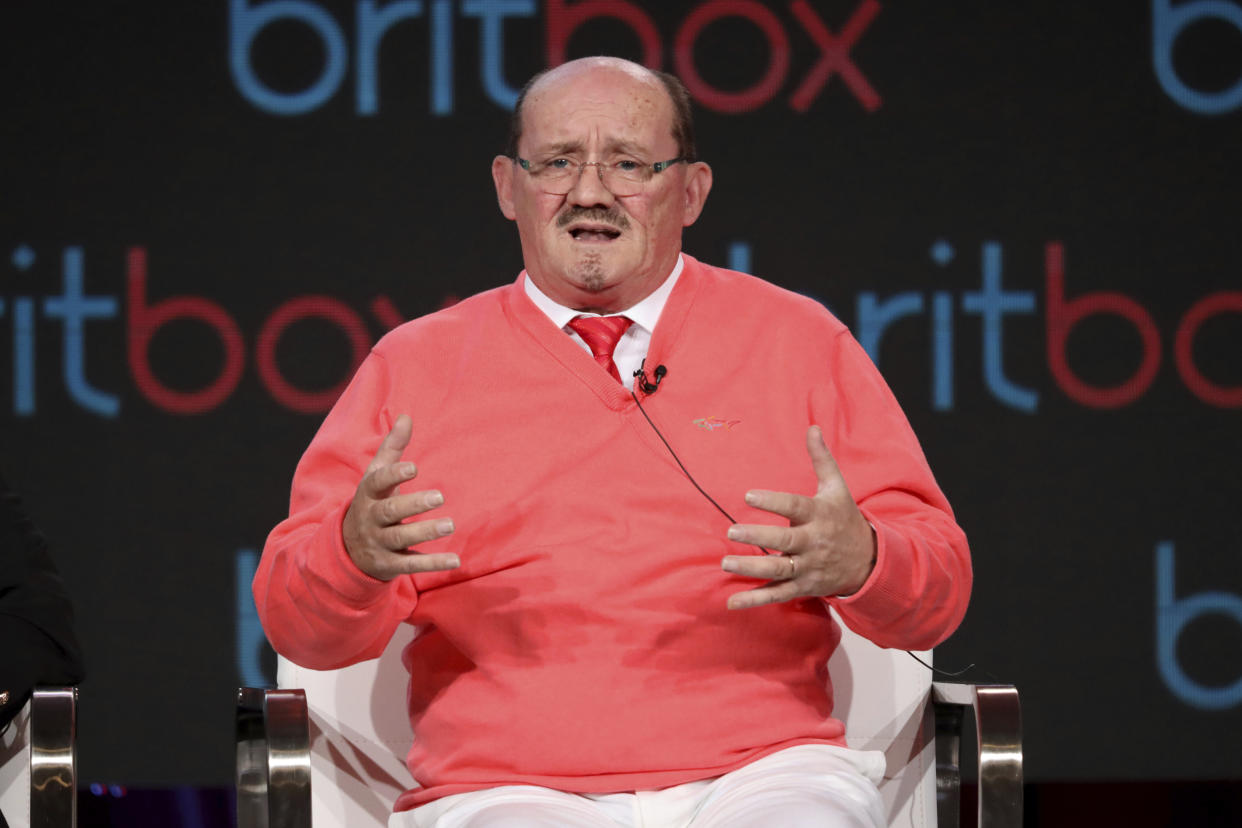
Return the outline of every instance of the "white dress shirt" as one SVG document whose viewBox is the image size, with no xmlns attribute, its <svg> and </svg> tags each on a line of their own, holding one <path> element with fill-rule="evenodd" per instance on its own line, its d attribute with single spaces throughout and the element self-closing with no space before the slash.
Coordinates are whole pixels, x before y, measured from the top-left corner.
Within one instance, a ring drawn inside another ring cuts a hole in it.
<svg viewBox="0 0 1242 828">
<path fill-rule="evenodd" d="M 542 292 L 524 270 L 524 289 L 533 303 L 585 350 L 590 354 L 590 348 L 582 338 L 567 325 L 578 316 L 607 316 L 622 315 L 627 317 L 633 322 L 618 342 L 612 358 L 625 387 L 633 388 L 633 373 L 639 369 L 646 355 L 656 323 L 682 271 L 684 262 L 680 253 L 672 272 L 657 289 L 637 304 L 616 314 L 596 314 L 579 311 L 559 304 Z"/>
</svg>

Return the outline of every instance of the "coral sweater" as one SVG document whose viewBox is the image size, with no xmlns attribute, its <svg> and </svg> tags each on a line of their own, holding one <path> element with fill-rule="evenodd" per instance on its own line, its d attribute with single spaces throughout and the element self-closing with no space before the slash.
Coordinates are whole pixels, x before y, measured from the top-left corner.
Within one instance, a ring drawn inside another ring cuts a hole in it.
<svg viewBox="0 0 1242 828">
<path fill-rule="evenodd" d="M 727 521 L 686 479 L 629 394 L 529 301 L 519 281 L 403 325 L 379 341 L 313 439 L 294 475 L 290 516 L 270 534 L 254 583 L 257 610 L 277 651 L 309 668 L 330 669 L 378 656 L 401 621 L 425 627 L 403 655 L 411 674 L 409 713 L 417 737 L 407 763 L 422 787 L 399 798 L 398 811 L 453 793 L 506 784 L 533 784 L 574 792 L 634 791 L 713 777 L 795 743 L 845 744 L 825 670 L 840 633 L 827 610 L 831 603 L 848 626 L 883 647 L 931 648 L 953 631 L 964 614 L 972 578 L 966 542 L 901 410 L 869 359 L 842 324 L 817 303 L 749 276 L 707 266 L 689 256 L 653 334 L 646 364 L 668 366 L 662 386 L 642 405 L 701 486 L 741 523 L 779 523 L 779 517 L 746 506 L 742 496 L 751 487 L 813 494 L 817 482 L 804 446 L 807 425 L 819 424 L 859 507 L 877 529 L 878 563 L 863 589 L 848 598 L 804 600 L 741 611 L 725 610 L 727 596 L 757 583 L 722 571 L 722 557 L 759 551 L 726 540 Z M 404 456 L 421 470 L 407 490 L 439 488 L 458 529 L 434 548 L 460 555 L 460 569 L 378 581 L 357 570 L 343 547 L 340 524 L 358 482 L 387 431 L 401 412 L 413 416 L 413 438 Z"/>
</svg>

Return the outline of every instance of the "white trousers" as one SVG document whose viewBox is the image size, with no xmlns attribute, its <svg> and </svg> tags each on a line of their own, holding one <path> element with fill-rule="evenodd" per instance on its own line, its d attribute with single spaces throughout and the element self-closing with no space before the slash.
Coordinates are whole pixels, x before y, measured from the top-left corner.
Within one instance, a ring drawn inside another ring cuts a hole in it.
<svg viewBox="0 0 1242 828">
<path fill-rule="evenodd" d="M 884 810 L 877 784 L 884 773 L 884 756 L 881 752 L 851 750 L 828 745 L 801 745 L 779 751 L 723 776 L 652 791 L 611 794 L 574 794 L 533 786 L 507 786 L 448 796 L 390 817 L 389 828 L 773 828 L 885 828 Z"/>
</svg>

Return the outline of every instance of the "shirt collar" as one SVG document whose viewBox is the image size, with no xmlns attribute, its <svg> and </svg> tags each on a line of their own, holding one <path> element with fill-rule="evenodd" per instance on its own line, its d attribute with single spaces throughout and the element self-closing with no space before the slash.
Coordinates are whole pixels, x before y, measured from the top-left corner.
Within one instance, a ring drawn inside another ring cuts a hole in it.
<svg viewBox="0 0 1242 828">
<path fill-rule="evenodd" d="M 633 322 L 651 334 L 668 299 L 683 269 L 684 263 L 680 252 L 674 267 L 670 274 L 658 288 L 637 304 L 621 312 Z M 559 304 L 542 292 L 523 270 L 523 283 L 526 294 L 539 309 L 547 315 L 558 328 L 563 328 L 573 319 L 579 316 L 600 316 L 601 314 L 585 313 Z"/>
</svg>

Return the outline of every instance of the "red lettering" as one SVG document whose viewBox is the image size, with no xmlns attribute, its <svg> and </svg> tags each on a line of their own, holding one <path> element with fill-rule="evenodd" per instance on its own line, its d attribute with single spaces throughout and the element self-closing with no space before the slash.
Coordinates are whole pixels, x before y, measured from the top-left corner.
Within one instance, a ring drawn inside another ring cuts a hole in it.
<svg viewBox="0 0 1242 828">
<path fill-rule="evenodd" d="M 127 276 L 129 311 L 128 324 L 128 355 L 131 372 L 141 392 L 154 404 L 168 411 L 179 414 L 200 414 L 215 408 L 234 391 L 242 375 L 244 362 L 243 338 L 234 320 L 220 305 L 202 298 L 185 296 L 169 298 L 148 306 L 146 302 L 147 269 L 145 248 L 133 247 L 127 253 Z M 225 350 L 224 364 L 215 380 L 204 388 L 190 393 L 169 388 L 159 381 L 150 368 L 149 357 L 150 342 L 159 328 L 177 319 L 195 319 L 211 327 L 216 333 Z"/>
<path fill-rule="evenodd" d="M 660 34 L 647 14 L 632 4 L 623 0 L 586 0 L 570 6 L 565 0 L 546 0 L 545 17 L 547 28 L 547 65 L 553 67 L 566 62 L 568 40 L 574 31 L 587 20 L 599 17 L 610 17 L 621 21 L 629 26 L 637 35 L 642 45 L 644 56 L 642 61 L 648 68 L 660 69 L 662 65 L 662 44 Z"/>
<path fill-rule="evenodd" d="M 791 97 L 792 108 L 804 113 L 834 72 L 840 75 L 843 81 L 867 112 L 874 112 L 881 104 L 881 98 L 849 56 L 849 52 L 882 8 L 876 0 L 863 0 L 842 29 L 839 37 L 835 37 L 805 0 L 794 0 L 790 9 L 822 52 L 821 58 L 811 69 Z"/>
<path fill-rule="evenodd" d="M 387 330 L 391 330 L 402 324 L 405 320 L 391 300 L 387 296 L 381 295 L 372 300 L 370 307 L 373 314 Z"/>
<path fill-rule="evenodd" d="M 735 113 L 753 110 L 768 102 L 779 90 L 787 75 L 790 59 L 789 41 L 782 26 L 771 10 L 754 0 L 711 0 L 697 7 L 683 22 L 675 38 L 674 61 L 677 72 L 695 99 L 707 108 L 720 112 Z M 701 32 L 708 24 L 724 17 L 739 17 L 749 20 L 759 28 L 769 44 L 770 61 L 763 77 L 752 86 L 737 92 L 727 92 L 711 86 L 700 76 L 694 63 L 694 43 Z"/>
<path fill-rule="evenodd" d="M 1212 382 L 1199 371 L 1194 361 L 1193 340 L 1198 330 L 1207 319 L 1220 314 L 1230 312 L 1242 314 L 1242 292 L 1233 291 L 1212 294 L 1196 302 L 1185 314 L 1175 335 L 1174 346 L 1175 363 L 1184 383 L 1193 394 L 1205 402 L 1223 408 L 1242 408 L 1242 386 L 1226 387 Z"/>
<path fill-rule="evenodd" d="M 1051 241 L 1046 247 L 1046 320 L 1048 361 L 1055 380 L 1065 393 L 1078 402 L 1094 408 L 1116 408 L 1129 404 L 1148 390 L 1156 375 L 1162 357 L 1159 333 L 1151 316 L 1143 307 L 1128 297 L 1114 292 L 1097 292 L 1086 294 L 1068 302 L 1064 298 L 1064 283 L 1063 244 Z M 1128 320 L 1138 332 L 1142 341 L 1143 354 L 1139 367 L 1131 377 L 1116 387 L 1102 388 L 1085 383 L 1071 371 L 1066 360 L 1066 343 L 1071 329 L 1085 318 L 1097 314 L 1112 314 Z"/>
<path fill-rule="evenodd" d="M 279 306 L 265 322 L 259 333 L 256 346 L 256 361 L 261 379 L 275 399 L 287 407 L 300 413 L 318 413 L 328 410 L 339 396 L 369 351 L 372 340 L 364 322 L 351 308 L 335 298 L 318 295 L 295 297 Z M 290 325 L 307 318 L 320 318 L 334 323 L 346 334 L 351 346 L 351 365 L 347 375 L 334 387 L 320 391 L 305 391 L 289 383 L 280 372 L 276 359 L 276 350 L 280 337 Z"/>
</svg>

